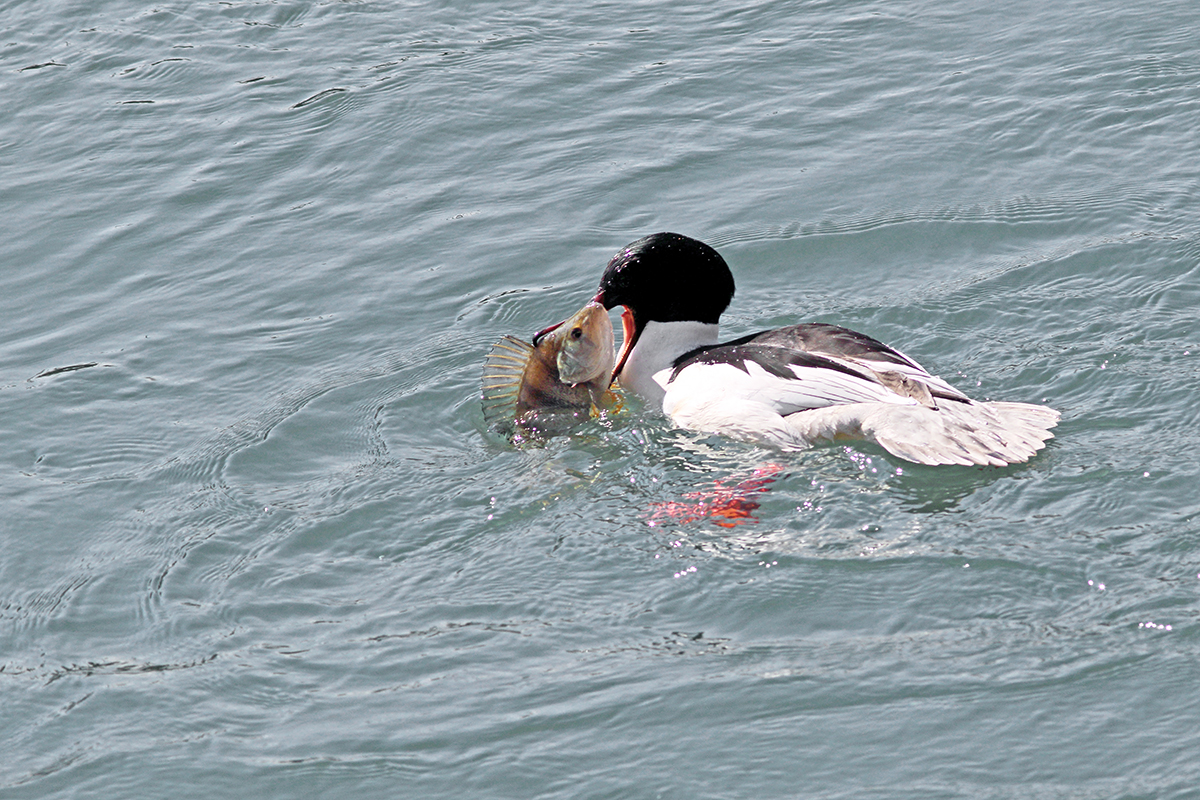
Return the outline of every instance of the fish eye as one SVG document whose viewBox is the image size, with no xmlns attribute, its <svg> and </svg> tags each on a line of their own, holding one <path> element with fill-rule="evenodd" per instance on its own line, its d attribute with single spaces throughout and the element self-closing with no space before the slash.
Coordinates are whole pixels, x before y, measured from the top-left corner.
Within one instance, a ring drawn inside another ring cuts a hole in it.
<svg viewBox="0 0 1200 800">
<path fill-rule="evenodd" d="M 577 340 L 581 338 L 583 334 L 581 327 L 574 327 L 570 332 L 570 337 L 575 340 Z"/>
</svg>

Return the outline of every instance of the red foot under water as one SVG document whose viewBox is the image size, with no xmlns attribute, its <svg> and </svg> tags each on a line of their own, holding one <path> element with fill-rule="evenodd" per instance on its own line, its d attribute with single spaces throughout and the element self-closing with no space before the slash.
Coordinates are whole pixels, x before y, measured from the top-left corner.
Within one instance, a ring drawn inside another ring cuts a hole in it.
<svg viewBox="0 0 1200 800">
<path fill-rule="evenodd" d="M 687 493 L 683 496 L 693 502 L 672 502 L 654 503 L 647 523 L 651 526 L 667 520 L 683 524 L 710 517 L 717 526 L 730 528 L 740 524 L 759 521 L 752 513 L 761 505 L 753 498 L 758 494 L 766 492 L 785 467 L 779 464 L 770 464 L 754 470 L 749 478 L 740 481 L 731 487 L 725 487 L 725 481 L 717 481 L 711 490 Z"/>
</svg>

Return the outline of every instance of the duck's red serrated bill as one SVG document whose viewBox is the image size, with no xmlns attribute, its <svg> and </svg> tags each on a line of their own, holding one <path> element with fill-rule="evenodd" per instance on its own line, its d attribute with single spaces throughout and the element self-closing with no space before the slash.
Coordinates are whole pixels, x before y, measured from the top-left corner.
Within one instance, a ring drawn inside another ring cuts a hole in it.
<svg viewBox="0 0 1200 800">
<path fill-rule="evenodd" d="M 609 384 L 616 381 L 630 354 L 640 334 L 640 330 L 637 326 L 633 314 L 628 307 L 624 307 L 621 317 L 623 326 L 623 338 L 622 347 Z"/>
</svg>

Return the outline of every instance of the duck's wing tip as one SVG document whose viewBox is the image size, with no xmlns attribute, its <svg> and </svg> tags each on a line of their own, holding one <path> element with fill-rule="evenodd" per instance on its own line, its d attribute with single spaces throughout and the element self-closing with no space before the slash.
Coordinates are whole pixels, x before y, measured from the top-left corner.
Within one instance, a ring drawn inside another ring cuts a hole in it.
<svg viewBox="0 0 1200 800">
<path fill-rule="evenodd" d="M 933 465 L 952 464 L 968 466 L 1006 466 L 1029 461 L 1053 436 L 1051 430 L 1060 418 L 1059 412 L 1044 406 L 1020 403 L 943 403 L 936 412 L 924 407 L 900 406 L 880 409 L 864 421 L 864 433 L 894 455 L 917 463 Z"/>
<path fill-rule="evenodd" d="M 866 403 L 839 405 L 799 412 L 784 418 L 788 434 L 793 439 L 784 446 L 806 446 L 821 442 L 856 439 L 874 442 L 898 458 L 924 465 L 1004 466 L 1026 462 L 1044 447 L 1060 417 L 1059 412 L 1047 407 L 1021 403 L 943 402 L 935 409 L 916 404 Z"/>
</svg>

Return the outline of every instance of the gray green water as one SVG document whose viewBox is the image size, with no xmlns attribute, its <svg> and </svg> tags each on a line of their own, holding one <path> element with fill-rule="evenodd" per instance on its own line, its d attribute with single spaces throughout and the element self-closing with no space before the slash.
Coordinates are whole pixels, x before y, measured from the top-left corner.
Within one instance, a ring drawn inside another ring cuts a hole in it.
<svg viewBox="0 0 1200 800">
<path fill-rule="evenodd" d="M 0 5 L 0 797 L 606 798 L 1179 798 L 1200 796 L 1200 132 L 1200 5 L 1187 2 L 767 2 L 733 5 L 374 2 L 21 2 Z M 1064 412 L 1057 439 L 1031 464 L 1002 470 L 910 467 L 866 446 L 787 455 L 671 429 L 663 420 L 634 412 L 522 450 L 485 429 L 477 397 L 483 353 L 500 334 L 526 335 L 579 306 L 617 247 L 657 229 L 704 238 L 729 260 L 739 283 L 726 334 L 812 319 L 848 325 L 897 346 L 975 396 L 1048 403 Z M 766 469 L 778 469 L 752 521 L 735 528 L 655 513 Z"/>
</svg>

